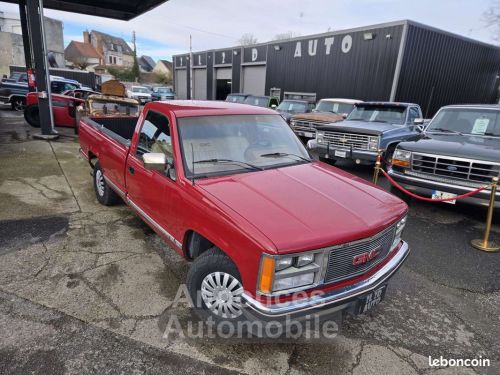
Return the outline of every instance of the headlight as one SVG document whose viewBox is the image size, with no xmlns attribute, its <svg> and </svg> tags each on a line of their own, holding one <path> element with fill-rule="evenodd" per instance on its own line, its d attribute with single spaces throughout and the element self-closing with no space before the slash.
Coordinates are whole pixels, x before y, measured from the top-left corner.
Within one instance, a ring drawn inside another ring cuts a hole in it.
<svg viewBox="0 0 500 375">
<path fill-rule="evenodd" d="M 318 143 L 320 143 L 324 142 L 324 138 L 325 132 L 323 131 L 316 131 L 316 139 Z"/>
<path fill-rule="evenodd" d="M 379 147 L 379 137 L 369 137 L 369 141 L 368 146 L 370 151 L 377 151 Z"/>
<path fill-rule="evenodd" d="M 291 291 L 305 289 L 312 286 L 319 281 L 321 266 L 323 258 L 323 252 L 310 252 L 301 254 L 289 256 L 270 256 L 266 254 L 262 255 L 258 285 L 258 292 L 265 294 L 271 294 L 275 292 L 285 293 Z"/>
<path fill-rule="evenodd" d="M 392 160 L 392 164 L 397 166 L 404 167 L 409 167 L 412 153 L 409 151 L 404 150 L 397 148 L 394 152 Z"/>
<path fill-rule="evenodd" d="M 404 230 L 407 220 L 407 216 L 404 216 L 396 225 L 396 231 L 394 240 L 392 245 L 391 246 L 391 251 L 400 243 L 403 230 Z"/>
</svg>

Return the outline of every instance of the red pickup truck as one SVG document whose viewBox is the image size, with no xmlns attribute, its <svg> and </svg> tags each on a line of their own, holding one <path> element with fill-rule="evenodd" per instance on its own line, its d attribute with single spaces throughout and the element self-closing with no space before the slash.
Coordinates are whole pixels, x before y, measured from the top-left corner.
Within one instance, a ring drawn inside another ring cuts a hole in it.
<svg viewBox="0 0 500 375">
<path fill-rule="evenodd" d="M 332 166 L 312 160 L 306 149 L 279 114 L 269 109 L 226 102 L 171 101 L 147 103 L 137 122 L 131 118 L 83 118 L 80 123 L 81 154 L 92 166 L 95 192 L 100 203 L 110 205 L 122 199 L 174 249 L 193 263 L 187 277 L 187 287 L 194 301 L 202 301 L 197 308 L 202 316 L 224 321 L 282 319 L 286 317 L 300 319 L 313 314 L 360 313 L 375 305 L 383 298 L 388 280 L 403 263 L 409 252 L 409 246 L 400 238 L 406 222 L 407 208 L 405 203 L 382 189 Z"/>
</svg>

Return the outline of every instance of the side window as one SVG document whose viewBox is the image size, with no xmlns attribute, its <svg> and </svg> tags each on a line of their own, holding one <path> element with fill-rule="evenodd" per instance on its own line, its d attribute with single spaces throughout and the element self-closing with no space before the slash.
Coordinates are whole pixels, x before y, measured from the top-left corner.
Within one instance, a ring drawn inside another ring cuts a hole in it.
<svg viewBox="0 0 500 375">
<path fill-rule="evenodd" d="M 411 125 L 413 124 L 415 119 L 418 118 L 419 118 L 420 114 L 417 108 L 415 107 L 410 107 L 409 110 L 408 124 Z"/>
<path fill-rule="evenodd" d="M 149 111 L 144 121 L 139 137 L 136 155 L 141 156 L 145 153 L 163 153 L 171 160 L 173 157 L 172 145 L 170 133 L 169 122 L 165 116 L 157 112 Z"/>
</svg>

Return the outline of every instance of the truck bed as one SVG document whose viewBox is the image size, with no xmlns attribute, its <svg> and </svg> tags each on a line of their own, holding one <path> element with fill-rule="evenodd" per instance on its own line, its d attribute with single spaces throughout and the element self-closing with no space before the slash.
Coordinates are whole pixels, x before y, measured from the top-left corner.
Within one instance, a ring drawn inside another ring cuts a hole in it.
<svg viewBox="0 0 500 375">
<path fill-rule="evenodd" d="M 137 117 L 85 117 L 84 120 L 86 124 L 99 130 L 111 138 L 127 146 L 129 145 L 137 123 Z"/>
<path fill-rule="evenodd" d="M 79 133 L 81 151 L 85 158 L 89 160 L 93 158 L 98 159 L 105 173 L 106 180 L 111 182 L 122 192 L 126 192 L 125 171 L 125 167 L 131 142 L 137 123 L 137 117 L 84 117 L 80 120 Z"/>
</svg>

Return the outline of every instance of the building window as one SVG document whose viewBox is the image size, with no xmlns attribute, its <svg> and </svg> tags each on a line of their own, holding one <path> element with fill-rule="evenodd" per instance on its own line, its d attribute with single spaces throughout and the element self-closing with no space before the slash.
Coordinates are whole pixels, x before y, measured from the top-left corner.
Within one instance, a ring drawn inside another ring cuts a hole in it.
<svg viewBox="0 0 500 375">
<path fill-rule="evenodd" d="M 113 57 L 111 56 L 109 56 L 109 63 L 112 64 L 113 64 Z"/>
</svg>

